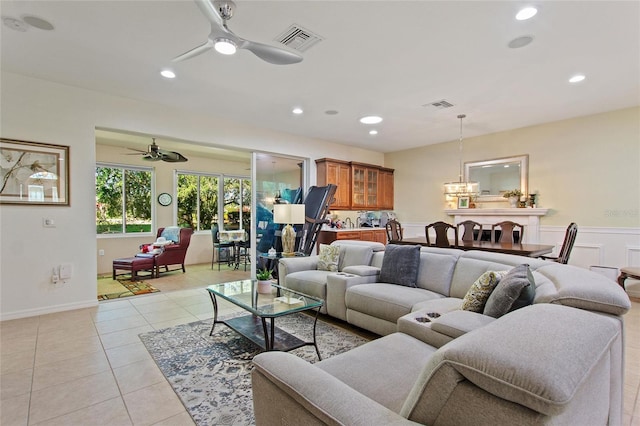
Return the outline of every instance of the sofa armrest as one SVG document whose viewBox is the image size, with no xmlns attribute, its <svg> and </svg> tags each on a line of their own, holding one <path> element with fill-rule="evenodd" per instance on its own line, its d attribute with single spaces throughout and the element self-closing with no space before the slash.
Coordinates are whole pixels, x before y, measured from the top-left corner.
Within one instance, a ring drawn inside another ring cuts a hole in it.
<svg viewBox="0 0 640 426">
<path fill-rule="evenodd" d="M 295 272 L 303 271 L 308 270 L 316 270 L 318 262 L 318 256 L 311 256 L 307 257 L 297 257 L 283 258 L 279 259 L 278 266 L 278 274 L 280 283 L 285 283 L 284 279 L 286 275 Z"/>
<path fill-rule="evenodd" d="M 380 272 L 380 268 L 374 266 L 362 265 L 356 265 L 350 266 L 344 268 L 342 272 L 349 274 L 353 274 L 361 276 L 379 276 Z"/>
<path fill-rule="evenodd" d="M 254 368 L 251 374 L 252 380 L 254 414 L 258 425 L 283 424 L 324 424 L 375 425 L 417 425 L 360 393 L 326 372 L 292 354 L 274 351 L 262 353 L 253 358 Z"/>
<path fill-rule="evenodd" d="M 496 320 L 495 318 L 471 311 L 461 310 L 448 312 L 433 320 L 432 321 L 431 329 L 435 332 L 440 333 L 455 339 L 456 338 L 471 331 L 478 329 Z"/>
<path fill-rule="evenodd" d="M 353 286 L 361 284 L 376 283 L 378 275 L 374 275 L 362 276 L 344 272 L 335 274 L 327 275 L 326 298 L 327 313 L 333 317 L 346 321 L 346 304 L 345 297 L 347 289 Z"/>
</svg>

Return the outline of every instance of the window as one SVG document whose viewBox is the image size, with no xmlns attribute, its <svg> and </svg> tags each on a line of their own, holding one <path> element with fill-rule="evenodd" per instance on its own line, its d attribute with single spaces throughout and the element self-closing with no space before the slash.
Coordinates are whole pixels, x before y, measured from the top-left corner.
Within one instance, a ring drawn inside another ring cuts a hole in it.
<svg viewBox="0 0 640 426">
<path fill-rule="evenodd" d="M 211 229 L 212 224 L 217 222 L 218 218 L 218 185 L 219 177 L 214 175 L 177 173 L 177 194 L 178 226 L 192 228 L 196 231 Z"/>
<path fill-rule="evenodd" d="M 224 230 L 228 230 L 249 229 L 250 217 L 251 195 L 251 183 L 249 179 L 235 178 L 224 177 Z"/>
<path fill-rule="evenodd" d="M 96 194 L 96 226 L 97 234 L 151 232 L 152 226 L 152 216 L 151 187 L 153 175 L 153 170 L 149 168 L 109 165 L 104 164 L 97 164 L 95 176 Z"/>
<path fill-rule="evenodd" d="M 177 194 L 178 226 L 185 227 L 190 227 L 197 231 L 211 230 L 212 224 L 222 222 L 221 230 L 249 229 L 250 215 L 251 189 L 250 180 L 242 178 L 228 177 L 218 175 L 177 172 Z M 222 206 L 218 200 L 223 200 Z"/>
</svg>

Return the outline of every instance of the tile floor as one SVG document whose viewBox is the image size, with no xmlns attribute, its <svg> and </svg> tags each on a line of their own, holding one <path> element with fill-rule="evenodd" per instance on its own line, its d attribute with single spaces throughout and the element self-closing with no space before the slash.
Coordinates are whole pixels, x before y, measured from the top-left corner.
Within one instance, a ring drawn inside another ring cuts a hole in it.
<svg viewBox="0 0 640 426">
<path fill-rule="evenodd" d="M 231 281 L 246 276 L 245 271 L 228 271 L 212 275 L 208 268 L 188 268 L 188 274 L 171 274 L 153 281 L 162 293 L 103 302 L 96 307 L 10 321 L 0 322 L 0 424 L 4 426 L 25 425 L 169 425 L 174 426 L 193 425 L 192 420 L 138 338 L 139 333 L 209 318 L 212 313 L 211 303 L 204 287 L 213 282 Z M 640 426 L 640 302 L 634 301 L 632 309 L 625 317 L 626 328 L 625 426 Z M 237 309 L 230 304 L 220 305 L 227 312 Z"/>
</svg>

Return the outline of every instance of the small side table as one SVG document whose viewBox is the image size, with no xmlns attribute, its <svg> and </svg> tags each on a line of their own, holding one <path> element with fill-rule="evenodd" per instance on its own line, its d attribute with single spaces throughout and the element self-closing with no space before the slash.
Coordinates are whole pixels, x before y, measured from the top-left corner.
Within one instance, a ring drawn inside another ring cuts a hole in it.
<svg viewBox="0 0 640 426">
<path fill-rule="evenodd" d="M 627 278 L 631 278 L 633 279 L 640 280 L 640 267 L 625 267 L 621 268 L 621 272 L 617 280 L 618 284 L 624 289 L 625 289 L 624 283 Z"/>
</svg>

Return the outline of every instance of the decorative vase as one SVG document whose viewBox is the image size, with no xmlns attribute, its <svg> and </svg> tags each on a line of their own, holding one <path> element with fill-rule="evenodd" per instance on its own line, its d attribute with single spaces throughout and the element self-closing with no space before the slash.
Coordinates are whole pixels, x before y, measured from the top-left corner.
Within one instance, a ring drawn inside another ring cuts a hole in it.
<svg viewBox="0 0 640 426">
<path fill-rule="evenodd" d="M 272 289 L 271 282 L 270 280 L 259 280 L 258 283 L 258 287 L 257 292 L 261 294 L 270 294 Z"/>
<path fill-rule="evenodd" d="M 513 196 L 508 198 L 510 205 L 511 208 L 516 208 L 518 205 L 519 197 Z"/>
</svg>

